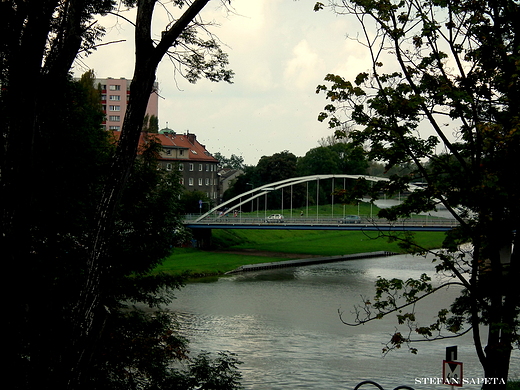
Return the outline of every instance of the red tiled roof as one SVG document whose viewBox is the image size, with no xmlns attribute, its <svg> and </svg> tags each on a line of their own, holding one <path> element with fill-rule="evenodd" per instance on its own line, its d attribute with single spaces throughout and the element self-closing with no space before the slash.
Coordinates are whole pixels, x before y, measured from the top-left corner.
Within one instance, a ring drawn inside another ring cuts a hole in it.
<svg viewBox="0 0 520 390">
<path fill-rule="evenodd" d="M 195 134 L 175 134 L 171 133 L 163 134 L 158 134 L 148 133 L 149 136 L 152 135 L 165 147 L 172 147 L 181 149 L 185 149 L 189 151 L 189 161 L 193 161 L 218 162 L 206 149 L 204 145 L 200 144 L 196 139 Z M 144 132 L 140 134 L 139 147 L 145 144 L 145 134 Z M 116 143 L 122 133 L 121 132 L 117 131 L 113 132 Z"/>
</svg>

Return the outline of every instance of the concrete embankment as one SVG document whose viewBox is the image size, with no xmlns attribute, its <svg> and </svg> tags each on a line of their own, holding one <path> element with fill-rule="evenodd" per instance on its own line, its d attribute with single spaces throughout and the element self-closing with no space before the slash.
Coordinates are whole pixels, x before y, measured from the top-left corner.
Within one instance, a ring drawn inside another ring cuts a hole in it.
<svg viewBox="0 0 520 390">
<path fill-rule="evenodd" d="M 318 257 L 303 259 L 297 259 L 284 261 L 274 262 L 243 265 L 231 271 L 226 272 L 226 274 L 232 274 L 244 272 L 248 272 L 280 268 L 284 268 L 301 266 L 335 262 L 353 260 L 370 258 L 396 255 L 397 253 L 385 251 L 376 251 L 378 252 L 373 252 L 345 255 L 326 257 Z"/>
</svg>

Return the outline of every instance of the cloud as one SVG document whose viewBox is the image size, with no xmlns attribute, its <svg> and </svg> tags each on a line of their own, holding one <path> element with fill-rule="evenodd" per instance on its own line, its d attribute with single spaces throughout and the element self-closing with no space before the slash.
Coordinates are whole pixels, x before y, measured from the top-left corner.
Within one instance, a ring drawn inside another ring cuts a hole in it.
<svg viewBox="0 0 520 390">
<path fill-rule="evenodd" d="M 292 57 L 287 61 L 284 72 L 284 83 L 289 88 L 296 88 L 300 90 L 308 90 L 310 85 L 315 82 L 317 74 L 318 74 L 322 71 L 324 64 L 317 53 L 310 46 L 307 40 L 303 39 L 292 49 Z"/>
<path fill-rule="evenodd" d="M 159 66 L 157 77 L 160 88 L 159 115 L 160 127 L 168 126 L 179 132 L 188 130 L 197 134 L 198 139 L 212 152 L 220 152 L 227 156 L 234 154 L 243 156 L 246 164 L 256 164 L 261 156 L 288 150 L 300 157 L 316 146 L 319 139 L 331 134 L 330 130 L 316 119 L 326 102 L 323 96 L 315 94 L 315 89 L 327 73 L 337 73 L 349 78 L 369 65 L 362 49 L 353 42 L 345 39 L 346 33 L 355 34 L 347 20 L 327 12 L 312 11 L 315 0 L 288 1 L 284 0 L 237 0 L 232 2 L 236 13 L 230 13 L 218 2 L 211 2 L 203 14 L 206 20 L 215 21 L 221 27 L 211 27 L 211 31 L 223 42 L 223 49 L 229 54 L 230 66 L 236 74 L 233 85 L 202 80 L 192 85 L 174 73 L 174 66 L 165 58 Z M 133 29 L 129 24 L 108 17 L 100 23 L 107 27 L 107 40 L 127 39 L 125 43 L 103 46 L 91 56 L 84 59 L 84 66 L 76 68 L 76 74 L 81 74 L 89 68 L 94 68 L 98 77 L 132 78 L 134 64 Z M 160 32 L 169 18 L 156 15 L 154 33 Z"/>
</svg>

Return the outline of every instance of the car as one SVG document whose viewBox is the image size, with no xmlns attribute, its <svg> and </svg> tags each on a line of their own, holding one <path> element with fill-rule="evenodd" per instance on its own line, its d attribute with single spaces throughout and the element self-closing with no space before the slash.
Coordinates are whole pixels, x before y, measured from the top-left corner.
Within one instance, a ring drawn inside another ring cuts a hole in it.
<svg viewBox="0 0 520 390">
<path fill-rule="evenodd" d="M 359 224 L 361 223 L 361 219 L 359 216 L 355 215 L 347 215 L 342 218 L 338 220 L 338 223 L 343 224 Z"/>
<path fill-rule="evenodd" d="M 282 223 L 284 220 L 284 216 L 280 214 L 272 214 L 267 217 L 266 218 L 265 222 L 270 223 L 277 223 L 275 222 Z"/>
</svg>

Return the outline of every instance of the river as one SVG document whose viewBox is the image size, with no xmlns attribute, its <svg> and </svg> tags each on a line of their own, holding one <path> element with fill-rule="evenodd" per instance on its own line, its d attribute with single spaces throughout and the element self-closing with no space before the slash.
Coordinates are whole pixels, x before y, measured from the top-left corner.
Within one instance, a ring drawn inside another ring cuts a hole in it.
<svg viewBox="0 0 520 390">
<path fill-rule="evenodd" d="M 419 353 L 414 355 L 405 350 L 394 351 L 384 357 L 380 351 L 396 326 L 395 317 L 355 327 L 345 326 L 339 319 L 338 310 L 344 313 L 345 318 L 352 319 L 351 312 L 354 304 L 361 302 L 361 297 L 373 295 L 373 286 L 377 276 L 402 278 L 417 277 L 423 273 L 433 274 L 432 259 L 402 255 L 389 257 L 349 261 L 241 274 L 223 278 L 211 283 L 193 283 L 176 293 L 177 299 L 168 307 L 179 314 L 182 324 L 182 331 L 191 341 L 191 351 L 204 350 L 214 352 L 226 350 L 235 353 L 243 363 L 240 367 L 243 377 L 242 383 L 246 389 L 352 389 L 362 380 L 373 380 L 389 390 L 403 384 L 417 389 L 448 389 L 446 385 L 429 384 L 442 376 L 442 361 L 445 357 L 445 347 L 458 345 L 458 361 L 463 362 L 464 377 L 476 383 L 482 376 L 482 370 L 474 352 L 471 336 L 449 340 L 416 343 Z M 448 306 L 457 292 L 455 287 L 437 292 L 434 297 L 420 304 L 418 310 L 422 324 L 431 324 L 439 308 Z M 511 364 L 510 377 L 520 378 L 520 354 L 515 350 Z M 479 389 L 479 385 L 469 383 L 462 388 Z"/>
</svg>

